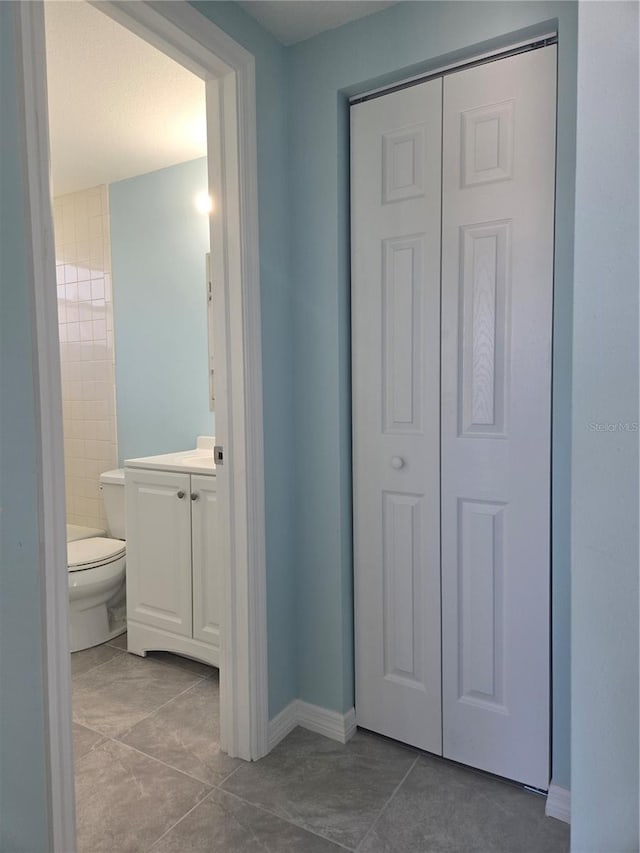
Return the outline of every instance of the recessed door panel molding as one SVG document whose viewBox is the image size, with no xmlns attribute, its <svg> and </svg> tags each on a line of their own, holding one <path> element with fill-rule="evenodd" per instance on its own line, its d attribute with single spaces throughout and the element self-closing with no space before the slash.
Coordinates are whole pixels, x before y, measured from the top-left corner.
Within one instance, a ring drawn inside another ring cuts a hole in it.
<svg viewBox="0 0 640 853">
<path fill-rule="evenodd" d="M 422 316 L 424 269 L 424 235 L 407 238 L 396 238 L 383 241 L 383 287 L 382 297 L 383 329 L 383 420 L 385 432 L 421 432 L 424 404 L 422 379 L 424 358 Z"/>
<path fill-rule="evenodd" d="M 420 561 L 421 553 L 420 509 L 423 496 L 392 493 L 385 492 L 383 496 L 383 588 L 384 672 L 388 679 L 402 680 L 406 684 L 425 690 L 421 651 L 421 637 L 424 629 L 420 604 L 423 599 L 423 580 Z"/>
<path fill-rule="evenodd" d="M 441 141 L 442 80 L 433 81 L 352 108 L 352 358 L 353 420 L 356 691 L 357 722 L 361 726 L 433 752 L 441 751 L 439 476 L 439 388 Z"/>
<path fill-rule="evenodd" d="M 382 169 L 383 203 L 386 204 L 424 195 L 425 191 L 425 125 L 421 124 L 415 127 L 384 133 L 382 137 Z"/>
<path fill-rule="evenodd" d="M 549 783 L 550 411 L 555 147 L 555 85 L 556 49 L 554 45 L 451 74 L 444 80 L 443 125 L 441 456 L 443 754 L 448 758 L 544 789 Z"/>
<path fill-rule="evenodd" d="M 514 98 L 504 102 L 462 111 L 461 116 L 461 187 L 467 187 L 511 179 L 513 175 L 514 145 Z"/>
<path fill-rule="evenodd" d="M 505 413 L 507 409 L 509 336 L 509 285 L 511 221 L 462 226 L 460 230 L 460 327 L 458 333 L 461 348 L 460 359 L 462 370 L 459 399 L 460 433 L 469 436 L 505 436 Z"/>
<path fill-rule="evenodd" d="M 509 713 L 504 703 L 504 560 L 505 504 L 459 499 L 458 504 L 458 590 L 458 644 L 459 700 L 491 710 Z"/>
</svg>

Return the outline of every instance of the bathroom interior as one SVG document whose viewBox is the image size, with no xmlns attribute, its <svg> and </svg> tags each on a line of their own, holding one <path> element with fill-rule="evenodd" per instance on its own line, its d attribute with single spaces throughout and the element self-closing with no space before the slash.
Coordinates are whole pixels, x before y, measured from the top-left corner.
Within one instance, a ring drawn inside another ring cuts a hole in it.
<svg viewBox="0 0 640 853">
<path fill-rule="evenodd" d="M 212 307 L 208 281 L 209 213 L 204 82 L 85 2 L 47 4 L 46 15 L 53 203 L 63 411 L 75 758 L 89 764 L 97 749 L 119 752 L 124 741 L 210 785 L 236 764 L 219 752 L 218 707 L 219 621 L 215 543 L 212 538 L 216 511 L 212 353 Z M 154 734 L 159 725 L 167 735 L 178 695 L 189 707 L 193 743 L 188 756 L 168 758 Z M 78 825 L 91 821 L 91 812 L 79 806 Z M 82 768 L 76 764 L 76 786 L 80 789 Z M 125 593 L 128 571 L 130 594 L 128 613 Z M 155 712 L 168 706 L 164 724 Z M 90 93 L 101 90 L 99 103 Z"/>
</svg>

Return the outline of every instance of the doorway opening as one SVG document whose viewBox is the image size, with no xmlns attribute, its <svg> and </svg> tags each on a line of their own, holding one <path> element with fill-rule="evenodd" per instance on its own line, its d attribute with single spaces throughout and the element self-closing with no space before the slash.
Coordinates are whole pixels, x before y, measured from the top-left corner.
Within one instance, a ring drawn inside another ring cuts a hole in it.
<svg viewBox="0 0 640 853">
<path fill-rule="evenodd" d="M 267 700 L 264 505 L 259 280 L 258 267 L 254 60 L 251 55 L 188 4 L 168 4 L 162 9 L 143 2 L 134 4 L 100 3 L 99 9 L 206 81 L 209 192 L 219 207 L 211 217 L 212 275 L 219 312 L 216 361 L 220 377 L 217 396 L 216 440 L 224 446 L 224 465 L 217 479 L 220 502 L 220 546 L 224 551 L 221 662 L 221 745 L 229 755 L 251 760 L 267 753 Z M 41 426 L 44 544 L 42 564 L 45 604 L 43 622 L 47 667 L 46 701 L 49 726 L 49 788 L 55 849 L 75 849 L 68 624 L 68 602 L 66 546 L 63 451 L 54 247 L 49 179 L 44 16 L 41 4 L 21 4 L 16 13 L 25 91 L 24 123 L 28 182 Z"/>
</svg>

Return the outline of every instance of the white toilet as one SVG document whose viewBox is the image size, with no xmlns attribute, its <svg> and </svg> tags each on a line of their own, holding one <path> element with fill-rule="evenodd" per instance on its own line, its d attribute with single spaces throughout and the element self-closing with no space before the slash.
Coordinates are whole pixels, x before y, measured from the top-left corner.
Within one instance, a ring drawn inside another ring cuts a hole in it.
<svg viewBox="0 0 640 853">
<path fill-rule="evenodd" d="M 126 629 L 125 584 L 125 559 L 126 555 L 124 498 L 125 488 L 124 468 L 103 473 L 100 477 L 100 487 L 108 525 L 108 537 L 105 531 L 76 525 L 67 525 L 68 580 L 69 584 L 71 652 L 79 651 L 105 642 L 123 633 Z"/>
</svg>

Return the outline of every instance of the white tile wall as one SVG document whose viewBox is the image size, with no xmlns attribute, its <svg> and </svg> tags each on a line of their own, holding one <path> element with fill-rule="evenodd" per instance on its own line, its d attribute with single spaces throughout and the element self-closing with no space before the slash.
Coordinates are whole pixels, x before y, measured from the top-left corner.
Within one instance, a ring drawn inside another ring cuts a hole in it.
<svg viewBox="0 0 640 853">
<path fill-rule="evenodd" d="M 100 472 L 115 468 L 117 463 L 113 323 L 108 198 L 107 187 L 103 186 L 54 198 L 54 213 L 59 328 L 60 335 L 65 456 L 67 519 L 69 523 L 100 527 L 106 526 L 99 488 Z"/>
</svg>

